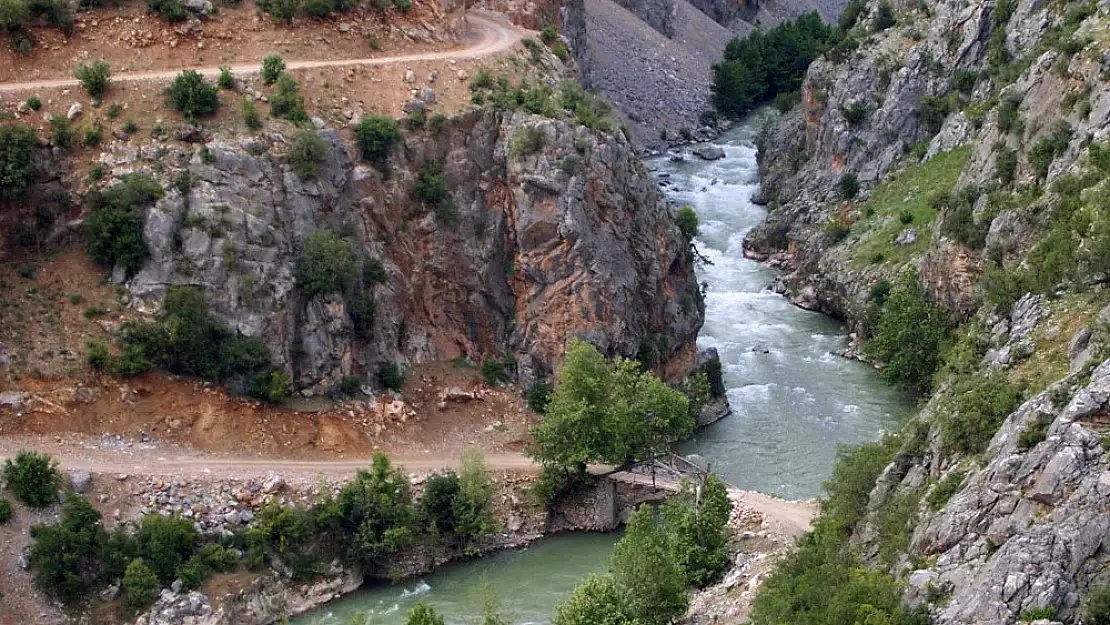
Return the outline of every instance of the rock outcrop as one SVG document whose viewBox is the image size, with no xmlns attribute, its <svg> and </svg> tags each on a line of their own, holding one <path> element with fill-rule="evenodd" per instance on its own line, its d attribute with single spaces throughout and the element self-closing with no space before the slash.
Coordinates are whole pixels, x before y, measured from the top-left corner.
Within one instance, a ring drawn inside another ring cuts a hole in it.
<svg viewBox="0 0 1110 625">
<path fill-rule="evenodd" d="M 208 159 L 186 149 L 113 143 L 104 158 L 114 177 L 133 171 L 153 172 L 166 183 L 166 196 L 147 212 L 144 236 L 152 257 L 138 274 L 124 282 L 134 308 L 155 313 L 169 285 L 192 285 L 205 290 L 212 312 L 239 333 L 264 339 L 275 361 L 304 392 L 323 392 L 346 376 L 372 374 L 382 361 L 413 363 L 467 356 L 477 361 L 512 353 L 518 357 L 520 378 L 527 382 L 553 373 L 570 338 L 588 339 L 609 355 L 635 356 L 646 336 L 667 336 L 661 357 L 667 375 L 679 376 L 696 365 L 695 337 L 703 318 L 691 251 L 676 226 L 673 212 L 622 134 L 603 135 L 573 124 L 529 115 L 478 111 L 447 121 L 440 130 L 407 134 L 391 155 L 385 173 L 358 160 L 352 147 L 334 131 L 321 132 L 329 147 L 315 179 L 302 182 L 283 157 L 284 139 L 275 133 L 259 139 L 217 140 L 207 145 Z M 385 270 L 386 282 L 372 289 L 376 312 L 371 336 L 353 331 L 349 300 L 338 295 L 304 297 L 293 276 L 307 234 L 328 229 L 347 238 L 360 262 L 378 261 Z M 453 213 L 440 219 L 413 194 L 420 174 L 439 166 Z M 542 148 L 526 151 L 515 147 L 528 132 Z M 183 171 L 191 182 L 184 192 L 170 183 Z"/>
</svg>

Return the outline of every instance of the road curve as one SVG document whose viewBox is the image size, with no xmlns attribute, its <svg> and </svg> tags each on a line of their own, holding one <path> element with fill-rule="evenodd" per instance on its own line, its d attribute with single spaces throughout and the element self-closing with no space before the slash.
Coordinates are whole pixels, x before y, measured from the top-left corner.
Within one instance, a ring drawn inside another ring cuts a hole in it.
<svg viewBox="0 0 1110 625">
<path fill-rule="evenodd" d="M 481 58 L 507 50 L 523 38 L 523 31 L 492 15 L 471 10 L 466 17 L 468 35 L 472 38 L 465 47 L 442 52 L 429 52 L 385 57 L 312 61 L 286 61 L 286 68 L 290 70 L 358 66 L 377 66 L 397 63 L 436 60 Z M 74 77 L 48 80 L 0 83 L 0 93 L 41 89 L 75 87 L 80 85 Z M 112 82 L 165 81 L 171 79 L 180 73 L 182 69 L 160 71 L 124 72 L 111 76 Z M 260 72 L 260 59 L 258 63 L 230 65 L 231 72 L 238 76 L 247 76 Z M 217 77 L 221 71 L 219 66 L 189 68 L 208 77 Z"/>
</svg>

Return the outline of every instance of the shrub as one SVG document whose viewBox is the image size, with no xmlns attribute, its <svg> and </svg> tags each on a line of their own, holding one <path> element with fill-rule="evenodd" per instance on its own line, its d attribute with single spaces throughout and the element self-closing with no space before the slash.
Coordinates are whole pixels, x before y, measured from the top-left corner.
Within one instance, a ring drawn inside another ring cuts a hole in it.
<svg viewBox="0 0 1110 625">
<path fill-rule="evenodd" d="M 127 598 L 128 605 L 134 610 L 141 610 L 152 604 L 157 597 L 159 587 L 158 578 L 152 570 L 145 564 L 141 558 L 135 558 L 128 566 L 122 580 L 122 588 Z"/>
<path fill-rule="evenodd" d="M 35 526 L 31 531 L 32 542 L 29 549 L 28 560 L 32 568 L 36 569 L 35 582 L 41 591 L 67 604 L 73 604 L 86 596 L 98 583 L 101 563 L 99 559 L 105 535 L 101 522 L 101 515 L 82 497 L 70 493 L 62 504 L 58 522 Z"/>
<path fill-rule="evenodd" d="M 386 361 L 379 364 L 376 376 L 378 383 L 383 387 L 395 391 L 401 391 L 405 380 L 405 376 L 400 367 L 395 361 Z"/>
<path fill-rule="evenodd" d="M 382 263 L 377 258 L 370 258 L 364 261 L 362 274 L 365 285 L 371 287 L 388 282 L 388 275 Z"/>
<path fill-rule="evenodd" d="M 305 14 L 315 18 L 323 19 L 328 17 L 336 11 L 335 0 L 304 0 L 304 5 L 303 7 Z"/>
<path fill-rule="evenodd" d="M 318 165 L 326 160 L 327 154 L 327 142 L 314 130 L 301 130 L 294 135 L 291 142 L 288 155 L 297 176 L 303 181 L 312 180 L 316 178 L 318 171 Z"/>
<path fill-rule="evenodd" d="M 526 126 L 515 131 L 512 138 L 511 152 L 513 156 L 518 157 L 526 156 L 534 154 L 542 150 L 547 143 L 547 137 L 542 128 L 535 126 Z"/>
<path fill-rule="evenodd" d="M 1051 419 L 1039 416 L 1023 430 L 1019 436 L 1016 446 L 1020 451 L 1026 451 L 1047 439 L 1047 430 L 1051 424 Z"/>
<path fill-rule="evenodd" d="M 191 120 L 196 118 L 215 114 L 219 106 L 218 89 L 213 85 L 207 82 L 200 73 L 192 70 L 183 70 L 174 80 L 166 90 L 167 102 L 168 106 L 182 113 L 186 118 Z"/>
<path fill-rule="evenodd" d="M 676 222 L 683 236 L 687 241 L 691 241 L 698 236 L 699 230 L 699 223 L 697 214 L 692 207 L 685 205 L 678 209 L 676 217 Z"/>
<path fill-rule="evenodd" d="M 62 115 L 51 117 L 49 124 L 51 131 L 51 143 L 58 148 L 67 149 L 73 146 L 76 140 L 76 134 L 72 128 L 68 119 Z"/>
<path fill-rule="evenodd" d="M 363 381 L 359 376 L 344 376 L 340 382 L 338 389 L 340 395 L 347 397 L 354 396 L 360 393 Z"/>
<path fill-rule="evenodd" d="M 973 454 L 983 451 L 1005 418 L 1021 403 L 1022 390 L 1001 374 L 991 373 L 975 375 L 960 381 L 952 387 L 950 404 L 947 411 L 941 415 L 940 423 L 943 440 L 947 449 L 958 453 Z"/>
<path fill-rule="evenodd" d="M 96 371 L 101 372 L 106 371 L 111 364 L 111 357 L 106 346 L 102 343 L 94 341 L 88 344 L 88 351 L 86 359 L 87 364 Z"/>
<path fill-rule="evenodd" d="M 918 115 L 924 129 L 931 135 L 936 134 L 940 129 L 945 119 L 951 111 L 951 101 L 946 97 L 927 96 L 922 97 L 919 102 Z"/>
<path fill-rule="evenodd" d="M 550 397 L 554 390 L 551 384 L 543 381 L 536 381 L 528 391 L 527 400 L 529 407 L 539 414 L 545 414 L 550 401 Z"/>
<path fill-rule="evenodd" d="M 871 32 L 880 32 L 889 28 L 896 24 L 896 20 L 892 6 L 888 0 L 882 0 L 879 4 L 872 19 L 871 28 Z"/>
<path fill-rule="evenodd" d="M 1055 620 L 1056 614 L 1056 609 L 1050 606 L 1034 606 L 1026 609 L 1022 611 L 1019 617 L 1019 621 L 1025 623 L 1041 620 Z"/>
<path fill-rule="evenodd" d="M 825 241 L 830 245 L 834 245 L 847 237 L 850 232 L 850 226 L 838 220 L 830 220 L 824 225 L 823 230 Z"/>
<path fill-rule="evenodd" d="M 965 94 L 970 94 L 973 90 L 976 83 L 979 77 L 979 72 L 974 70 L 964 69 L 958 69 L 953 73 L 952 82 L 953 89 Z"/>
<path fill-rule="evenodd" d="M 494 80 L 492 75 L 488 70 L 480 69 L 471 80 L 469 84 L 469 87 L 472 92 L 476 92 L 482 90 L 494 88 Z"/>
<path fill-rule="evenodd" d="M 930 390 L 933 375 L 940 363 L 941 354 L 947 338 L 948 320 L 942 309 L 925 300 L 915 272 L 908 272 L 903 274 L 891 291 L 878 317 L 873 338 L 864 346 L 868 356 L 882 363 L 881 375 L 890 382 L 904 384 L 919 395 Z"/>
<path fill-rule="evenodd" d="M 845 7 L 838 20 L 838 27 L 842 33 L 846 33 L 855 26 L 859 18 L 867 8 L 865 0 L 851 0 Z"/>
<path fill-rule="evenodd" d="M 304 251 L 296 266 L 294 273 L 298 287 L 305 296 L 311 297 L 333 293 L 350 293 L 358 282 L 358 269 L 357 262 L 349 242 L 331 231 L 317 231 L 309 234 L 305 239 Z"/>
<path fill-rule="evenodd" d="M 699 497 L 685 489 L 676 497 L 669 499 L 662 507 L 660 515 L 663 519 L 672 556 L 681 565 L 688 586 L 704 587 L 719 580 L 728 568 L 729 558 L 727 549 L 728 535 L 726 528 L 732 508 L 725 485 L 715 476 L 710 474 Z"/>
<path fill-rule="evenodd" d="M 220 73 L 217 82 L 217 86 L 222 89 L 233 89 L 235 85 L 234 77 L 231 71 L 231 68 L 227 66 L 221 66 L 219 69 Z"/>
<path fill-rule="evenodd" d="M 899 213 L 899 221 L 903 224 L 908 225 L 914 221 L 914 217 L 913 213 L 907 210 L 904 210 Z"/>
<path fill-rule="evenodd" d="M 417 604 L 409 613 L 406 618 L 404 625 L 444 625 L 444 618 L 435 612 L 435 610 L 423 604 Z"/>
<path fill-rule="evenodd" d="M 494 531 L 496 527 L 493 518 L 493 508 L 492 499 L 494 487 L 493 480 L 480 451 L 474 450 L 467 450 L 462 453 L 460 470 L 458 475 L 459 490 L 453 502 L 454 530 L 459 536 L 467 540 L 473 540 Z"/>
<path fill-rule="evenodd" d="M 164 517 L 152 514 L 144 517 L 135 537 L 141 555 L 150 568 L 165 585 L 174 581 L 177 569 L 194 554 L 201 537 L 196 529 L 193 521 L 178 517 Z"/>
<path fill-rule="evenodd" d="M 3 469 L 3 476 L 13 494 L 26 505 L 33 508 L 43 508 L 55 503 L 55 497 L 60 478 L 56 463 L 47 455 L 31 451 L 19 451 L 15 458 L 6 460 Z"/>
<path fill-rule="evenodd" d="M 34 95 L 29 97 L 26 101 L 29 108 L 34 111 L 38 111 L 42 108 L 42 104 L 41 99 L 36 95 Z"/>
<path fill-rule="evenodd" d="M 151 14 L 156 15 L 169 22 L 177 22 L 184 21 L 189 17 L 183 0 L 147 0 L 147 11 Z"/>
<path fill-rule="evenodd" d="M 428 526 L 434 532 L 446 535 L 453 534 L 455 525 L 454 502 L 459 495 L 460 487 L 459 479 L 456 473 L 448 471 L 430 476 L 426 482 L 421 503 L 421 514 Z"/>
<path fill-rule="evenodd" d="M 1073 130 L 1065 120 L 1059 120 L 1048 137 L 1043 138 L 1034 145 L 1029 156 L 1030 166 L 1040 179 L 1044 180 L 1053 161 L 1066 150 L 1073 134 Z"/>
<path fill-rule="evenodd" d="M 0 525 L 9 522 L 13 516 L 13 509 L 11 503 L 5 498 L 0 498 Z"/>
<path fill-rule="evenodd" d="M 34 180 L 36 173 L 32 158 L 37 139 L 35 131 L 29 126 L 20 123 L 0 125 L 0 199 L 21 199 Z"/>
<path fill-rule="evenodd" d="M 291 24 L 301 7 L 300 0 L 259 0 L 258 4 L 261 10 L 269 14 L 274 22 L 282 22 Z"/>
<path fill-rule="evenodd" d="M 851 172 L 845 172 L 840 177 L 838 181 L 837 187 L 841 198 L 848 200 L 854 199 L 859 192 L 860 186 L 857 178 L 855 174 Z"/>
<path fill-rule="evenodd" d="M 247 128 L 254 131 L 259 130 L 262 126 L 262 120 L 253 98 L 248 96 L 244 98 L 241 107 L 243 121 Z"/>
<path fill-rule="evenodd" d="M 508 382 L 511 378 L 515 376 L 517 364 L 517 359 L 511 355 L 507 355 L 499 359 L 488 359 L 482 363 L 482 370 L 483 376 L 488 385 L 494 386 Z"/>
<path fill-rule="evenodd" d="M 406 124 L 409 130 L 419 130 L 424 128 L 427 122 L 427 114 L 425 108 L 415 108 L 409 115 L 406 120 Z"/>
<path fill-rule="evenodd" d="M 933 510 L 939 510 L 944 507 L 954 494 L 959 491 L 966 476 L 965 471 L 954 470 L 951 471 L 941 479 L 929 494 L 928 502 Z"/>
<path fill-rule="evenodd" d="M 92 258 L 106 267 L 122 266 L 129 277 L 137 273 L 149 255 L 143 236 L 144 210 L 164 195 L 161 186 L 148 176 L 140 174 L 129 174 L 103 192 L 90 192 L 87 199 L 91 211 L 85 221 L 85 234 L 87 250 Z"/>
<path fill-rule="evenodd" d="M 541 31 L 540 38 L 545 45 L 550 46 L 559 39 L 559 31 L 557 27 L 553 25 L 545 26 Z"/>
<path fill-rule="evenodd" d="M 1084 623 L 1087 625 L 1110 625 L 1110 587 L 1093 587 L 1088 592 L 1083 601 L 1083 609 Z"/>
<path fill-rule="evenodd" d="M 1019 107 L 1022 101 L 1021 97 L 1015 94 L 1011 94 L 1002 99 L 998 108 L 998 123 L 1000 131 L 1004 134 L 1008 134 L 1015 126 L 1015 122 L 1019 121 Z"/>
<path fill-rule="evenodd" d="M 277 80 L 275 92 L 270 97 L 270 108 L 272 116 L 285 118 L 296 123 L 306 121 L 307 114 L 304 108 L 304 97 L 299 91 L 298 82 L 289 74 L 283 72 Z"/>
<path fill-rule="evenodd" d="M 995 166 L 998 179 L 1004 185 L 1009 185 L 1014 181 L 1018 163 L 1018 156 L 1016 151 L 1005 147 L 1001 147 L 996 155 Z"/>
<path fill-rule="evenodd" d="M 444 180 L 441 161 L 426 161 L 421 167 L 413 193 L 424 205 L 432 210 L 437 220 L 446 224 L 451 224 L 458 220 L 457 210 L 452 202 Z"/>
<path fill-rule="evenodd" d="M 261 71 L 261 77 L 265 85 L 270 85 L 276 82 L 280 76 L 284 73 L 286 66 L 282 57 L 277 54 L 269 54 L 262 60 Z"/>
<path fill-rule="evenodd" d="M 290 382 L 285 373 L 276 369 L 259 372 L 252 376 L 248 385 L 247 394 L 251 397 L 270 403 L 279 403 L 290 395 Z"/>
<path fill-rule="evenodd" d="M 412 6 L 412 0 L 393 0 L 393 5 L 399 10 L 406 13 L 411 10 Z"/>
<path fill-rule="evenodd" d="M 79 66 L 75 72 L 75 76 L 80 82 L 82 86 L 93 100 L 100 100 L 107 91 L 110 85 L 110 81 L 111 72 L 109 64 L 103 60 L 98 60 L 88 64 L 83 64 Z"/>
<path fill-rule="evenodd" d="M 361 338 L 368 339 L 373 337 L 373 330 L 376 319 L 376 304 L 372 297 L 365 294 L 351 298 L 349 304 L 349 308 L 353 329 L 356 335 Z"/>
<path fill-rule="evenodd" d="M 845 108 L 840 109 L 840 112 L 843 117 L 850 125 L 855 126 L 863 122 L 868 112 L 868 108 L 863 102 L 857 102 Z"/>
<path fill-rule="evenodd" d="M 380 167 L 384 164 L 388 156 L 392 144 L 400 138 L 400 133 L 396 121 L 389 117 L 381 116 L 362 117 L 356 128 L 355 134 L 360 148 L 363 159 L 371 162 Z"/>
<path fill-rule="evenodd" d="M 685 613 L 688 603 L 682 568 L 671 554 L 663 528 L 657 524 L 650 506 L 642 505 L 634 512 L 627 522 L 625 535 L 615 547 L 610 566 L 614 582 L 622 591 L 626 599 L 630 616 L 644 625 L 664 625 Z"/>
</svg>

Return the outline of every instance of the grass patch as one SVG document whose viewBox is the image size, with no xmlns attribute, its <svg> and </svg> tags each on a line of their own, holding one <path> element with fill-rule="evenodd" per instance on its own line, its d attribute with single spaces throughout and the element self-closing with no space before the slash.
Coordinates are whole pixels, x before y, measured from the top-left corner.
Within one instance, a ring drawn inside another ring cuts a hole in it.
<svg viewBox="0 0 1110 625">
<path fill-rule="evenodd" d="M 929 244 L 932 228 L 937 212 L 930 200 L 936 193 L 952 191 L 970 153 L 970 148 L 965 146 L 938 155 L 924 163 L 910 165 L 896 175 L 889 178 L 875 188 L 870 199 L 860 207 L 860 215 L 867 215 L 852 228 L 860 239 L 852 245 L 851 256 L 853 263 L 859 266 L 867 265 L 870 259 L 880 255 L 888 262 L 898 263 L 924 250 Z M 913 245 L 895 246 L 894 241 L 907 226 L 902 220 L 911 215 L 911 222 L 918 232 L 917 242 Z"/>
</svg>

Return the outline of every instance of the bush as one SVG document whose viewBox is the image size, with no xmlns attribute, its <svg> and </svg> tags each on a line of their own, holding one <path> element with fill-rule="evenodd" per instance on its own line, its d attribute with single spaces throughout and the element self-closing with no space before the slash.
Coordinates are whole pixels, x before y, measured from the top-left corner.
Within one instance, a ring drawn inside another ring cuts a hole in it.
<svg viewBox="0 0 1110 625">
<path fill-rule="evenodd" d="M 258 4 L 261 10 L 269 14 L 274 22 L 291 24 L 301 7 L 300 0 L 258 0 Z"/>
<path fill-rule="evenodd" d="M 41 591 L 67 604 L 74 604 L 85 597 L 101 580 L 101 555 L 106 534 L 101 524 L 101 515 L 81 496 L 69 494 L 61 506 L 61 513 L 58 522 L 34 526 L 31 531 L 32 541 L 29 550 L 28 559 L 30 566 L 36 570 L 35 581 Z"/>
<path fill-rule="evenodd" d="M 249 382 L 247 392 L 248 396 L 270 403 L 280 403 L 290 395 L 290 383 L 287 375 L 282 371 L 275 369 L 259 372 L 252 376 Z"/>
<path fill-rule="evenodd" d="M 110 81 L 111 72 L 109 64 L 103 60 L 98 60 L 88 64 L 83 64 L 79 66 L 75 72 L 75 76 L 80 82 L 82 86 L 94 101 L 100 100 L 107 91 L 110 85 Z"/>
<path fill-rule="evenodd" d="M 229 90 L 234 88 L 235 84 L 234 77 L 231 71 L 231 68 L 227 66 L 221 66 L 219 69 L 220 73 L 216 83 L 219 88 Z"/>
<path fill-rule="evenodd" d="M 431 209 L 438 221 L 445 224 L 452 224 L 458 220 L 458 212 L 451 199 L 444 180 L 441 161 L 426 161 L 421 167 L 413 193 L 426 207 Z"/>
<path fill-rule="evenodd" d="M 362 294 L 352 298 L 349 303 L 349 308 L 353 329 L 356 335 L 361 338 L 367 339 L 372 338 L 374 325 L 376 320 L 376 305 L 372 297 L 366 294 Z"/>
<path fill-rule="evenodd" d="M 610 566 L 611 573 L 615 584 L 620 588 L 627 602 L 629 615 L 638 622 L 647 625 L 665 625 L 685 613 L 688 603 L 682 568 L 670 552 L 667 536 L 662 527 L 657 524 L 650 505 L 642 505 L 629 518 L 624 536 L 615 547 Z"/>
<path fill-rule="evenodd" d="M 963 69 L 958 69 L 953 73 L 952 82 L 952 88 L 964 94 L 970 94 L 973 90 L 976 83 L 979 77 L 979 72 L 975 70 Z"/>
<path fill-rule="evenodd" d="M 834 245 L 847 237 L 850 232 L 850 226 L 838 220 L 830 220 L 824 225 L 823 230 L 824 237 L 827 244 Z"/>
<path fill-rule="evenodd" d="M 176 517 L 164 517 L 152 514 L 144 517 L 135 537 L 141 556 L 161 582 L 168 585 L 175 579 L 177 569 L 191 557 L 196 550 L 201 538 L 192 520 Z"/>
<path fill-rule="evenodd" d="M 276 82 L 280 76 L 284 73 L 286 66 L 282 56 L 275 54 L 269 54 L 262 60 L 261 69 L 261 77 L 265 85 L 270 85 Z"/>
<path fill-rule="evenodd" d="M 687 241 L 691 241 L 698 236 L 699 230 L 699 223 L 697 214 L 692 207 L 685 205 L 678 209 L 676 217 L 676 222 L 683 236 Z"/>
<path fill-rule="evenodd" d="M 241 107 L 243 120 L 245 125 L 249 130 L 256 131 L 262 127 L 262 120 L 254 100 L 248 96 L 244 98 Z"/>
<path fill-rule="evenodd" d="M 1005 418 L 1021 404 L 1022 390 L 1001 374 L 991 373 L 972 376 L 958 382 L 951 388 L 951 400 L 947 411 L 941 414 L 940 422 L 942 437 L 947 450 L 964 454 L 976 454 L 984 450 Z"/>
<path fill-rule="evenodd" d="M 1034 145 L 1029 156 L 1030 166 L 1040 179 L 1047 177 L 1048 171 L 1052 163 L 1057 157 L 1065 152 L 1072 137 L 1074 131 L 1065 120 L 1059 120 L 1048 137 L 1043 138 Z"/>
<path fill-rule="evenodd" d="M 56 500 L 56 491 L 61 479 L 57 465 L 48 455 L 30 451 L 19 451 L 15 458 L 6 460 L 3 469 L 3 477 L 12 493 L 27 506 L 34 508 L 42 508 L 52 505 Z"/>
<path fill-rule="evenodd" d="M 965 471 L 954 470 L 951 471 L 941 479 L 929 494 L 928 502 L 933 510 L 939 510 L 943 508 L 955 493 L 959 491 L 966 476 Z"/>
<path fill-rule="evenodd" d="M 103 138 L 101 126 L 94 126 L 94 127 L 86 129 L 82 142 L 86 146 L 94 146 L 99 145 Z"/>
<path fill-rule="evenodd" d="M 327 142 L 314 130 L 301 130 L 294 135 L 291 142 L 288 155 L 297 176 L 303 181 L 314 180 L 318 172 L 318 165 L 326 160 L 327 154 Z"/>
<path fill-rule="evenodd" d="M 587 579 L 577 585 L 565 601 L 557 607 L 553 620 L 551 625 L 623 625 L 635 622 L 629 614 L 629 608 L 623 595 L 609 575 L 600 576 L 590 575 Z"/>
<path fill-rule="evenodd" d="M 363 281 L 367 287 L 373 287 L 379 284 L 385 284 L 388 280 L 388 275 L 382 263 L 377 258 L 369 258 L 364 262 L 362 275 Z"/>
<path fill-rule="evenodd" d="M 304 0 L 304 4 L 303 8 L 306 15 L 320 19 L 326 18 L 333 14 L 336 10 L 335 0 Z"/>
<path fill-rule="evenodd" d="M 476 450 L 468 450 L 463 452 L 458 476 L 459 490 L 452 503 L 453 527 L 456 534 L 466 540 L 471 541 L 495 530 L 492 499 L 494 487 L 492 477 L 480 452 Z"/>
<path fill-rule="evenodd" d="M 1003 185 L 1009 185 L 1014 181 L 1018 163 L 1018 156 L 1016 151 L 1002 146 L 998 151 L 995 162 L 996 173 L 999 180 Z"/>
<path fill-rule="evenodd" d="M 492 74 L 487 69 L 480 69 L 471 80 L 469 84 L 469 87 L 472 92 L 475 92 L 487 89 L 492 89 L 495 84 Z"/>
<path fill-rule="evenodd" d="M 401 391 L 405 380 L 405 376 L 400 367 L 395 361 L 386 361 L 379 364 L 376 376 L 378 383 L 384 388 L 395 391 Z"/>
<path fill-rule="evenodd" d="M 662 506 L 660 515 L 663 519 L 673 559 L 681 565 L 688 586 L 703 587 L 718 581 L 728 568 L 729 556 L 727 549 L 728 533 L 726 528 L 732 508 L 725 485 L 715 475 L 709 475 L 700 498 L 695 498 L 692 493 L 685 489 L 678 496 L 667 500 Z"/>
<path fill-rule="evenodd" d="M 11 503 L 5 498 L 0 498 L 0 525 L 9 522 L 13 516 L 13 509 Z"/>
<path fill-rule="evenodd" d="M 396 121 L 389 117 L 381 116 L 362 117 L 356 128 L 355 134 L 361 151 L 362 158 L 380 167 L 384 164 L 388 156 L 392 144 L 400 138 L 400 133 Z"/>
<path fill-rule="evenodd" d="M 295 123 L 307 121 L 307 114 L 304 108 L 304 97 L 299 91 L 299 86 L 295 79 L 288 73 L 282 73 L 276 83 L 276 90 L 270 97 L 270 110 L 272 116 L 284 118 Z"/>
<path fill-rule="evenodd" d="M 494 386 L 509 382 L 516 375 L 517 359 L 511 355 L 507 355 L 499 359 L 488 359 L 482 363 L 482 374 L 487 384 Z"/>
<path fill-rule="evenodd" d="M 1019 617 L 1019 621 L 1025 623 L 1041 620 L 1055 620 L 1056 614 L 1056 609 L 1050 606 L 1033 606 L 1022 611 Z"/>
<path fill-rule="evenodd" d="M 940 364 L 941 356 L 947 338 L 948 320 L 943 310 L 925 300 L 915 272 L 908 272 L 903 274 L 891 291 L 878 317 L 873 338 L 865 344 L 865 351 L 870 358 L 882 363 L 881 375 L 890 382 L 904 384 L 917 394 L 923 394 L 931 389 L 933 375 Z"/>
<path fill-rule="evenodd" d="M 1110 625 L 1110 587 L 1093 587 L 1088 592 L 1083 601 L 1083 616 L 1085 625 Z"/>
<path fill-rule="evenodd" d="M 872 19 L 871 28 L 871 32 L 879 32 L 888 29 L 896 24 L 896 20 L 892 6 L 888 0 L 882 0 L 879 4 Z"/>
<path fill-rule="evenodd" d="M 350 293 L 358 282 L 358 264 L 349 242 L 331 231 L 318 231 L 310 233 L 305 239 L 304 250 L 293 273 L 298 287 L 305 296 L 310 297 L 335 293 Z"/>
<path fill-rule="evenodd" d="M 924 129 L 931 135 L 936 134 L 940 129 L 945 119 L 951 111 L 951 101 L 946 97 L 927 96 L 922 97 L 919 102 L 918 115 Z"/>
<path fill-rule="evenodd" d="M 62 115 L 51 117 L 49 124 L 51 131 L 51 143 L 58 148 L 67 149 L 73 146 L 76 140 L 76 134 L 73 130 L 68 119 Z"/>
<path fill-rule="evenodd" d="M 42 104 L 41 99 L 36 95 L 34 95 L 29 97 L 26 101 L 29 108 L 34 111 L 38 111 L 42 108 Z"/>
<path fill-rule="evenodd" d="M 192 70 L 184 70 L 173 81 L 166 91 L 167 105 L 183 114 L 186 118 L 191 120 L 201 117 L 215 114 L 219 107 L 218 89 L 213 85 L 207 82 L 200 73 Z"/>
<path fill-rule="evenodd" d="M 847 200 L 854 199 L 859 192 L 860 186 L 857 178 L 855 174 L 851 172 L 845 172 L 839 178 L 837 186 L 840 197 Z"/>
<path fill-rule="evenodd" d="M 148 176 L 141 174 L 129 174 L 103 192 L 90 192 L 87 198 L 90 210 L 85 222 L 86 247 L 91 257 L 107 268 L 121 266 L 129 277 L 138 272 L 149 255 L 143 235 L 145 209 L 163 196 L 163 191 L 160 185 Z"/>
<path fill-rule="evenodd" d="M 94 341 L 88 344 L 88 351 L 86 361 L 90 367 L 99 372 L 103 372 L 107 370 L 111 364 L 111 357 L 106 346 L 102 343 Z"/>
<path fill-rule="evenodd" d="M 405 473 L 393 467 L 386 456 L 377 452 L 373 457 L 370 470 L 358 472 L 354 480 L 345 485 L 334 502 L 328 504 L 323 515 L 317 514 L 317 520 L 344 543 L 348 559 L 359 564 L 370 574 L 386 563 L 389 556 L 411 544 L 419 529 L 420 520 L 412 501 L 411 486 Z"/>
<path fill-rule="evenodd" d="M 147 0 L 147 11 L 151 14 L 156 15 L 169 22 L 177 22 L 184 21 L 189 17 L 183 0 Z"/>
<path fill-rule="evenodd" d="M 854 126 L 858 125 L 863 122 L 866 117 L 868 112 L 868 108 L 864 103 L 856 102 L 849 106 L 839 110 L 842 116 L 849 125 Z"/>
<path fill-rule="evenodd" d="M 547 408 L 550 402 L 550 397 L 554 390 L 551 384 L 543 381 L 536 381 L 528 391 L 527 402 L 530 408 L 541 415 L 546 413 Z"/>
<path fill-rule="evenodd" d="M 846 33 L 855 26 L 859 18 L 867 8 L 865 0 L 851 0 L 845 7 L 838 20 L 838 27 L 842 33 Z"/>
<path fill-rule="evenodd" d="M 535 126 L 527 126 L 518 129 L 514 132 L 511 143 L 511 154 L 517 158 L 534 154 L 542 150 L 547 143 L 547 137 L 542 128 Z"/>
<path fill-rule="evenodd" d="M 126 596 L 128 604 L 133 610 L 139 611 L 152 604 L 157 597 L 159 588 L 158 576 L 145 564 L 141 558 L 135 558 L 128 566 L 122 580 L 122 588 Z"/>
<path fill-rule="evenodd" d="M 1000 131 L 1004 134 L 1008 134 L 1015 126 L 1015 122 L 1019 121 L 1019 107 L 1022 101 L 1021 97 L 1015 94 L 1011 94 L 1003 98 L 998 108 L 998 123 Z"/>
<path fill-rule="evenodd" d="M 0 199 L 8 199 L 12 200 L 22 198 L 34 180 L 36 173 L 32 158 L 37 142 L 36 132 L 31 127 L 21 123 L 0 125 Z"/>
</svg>

